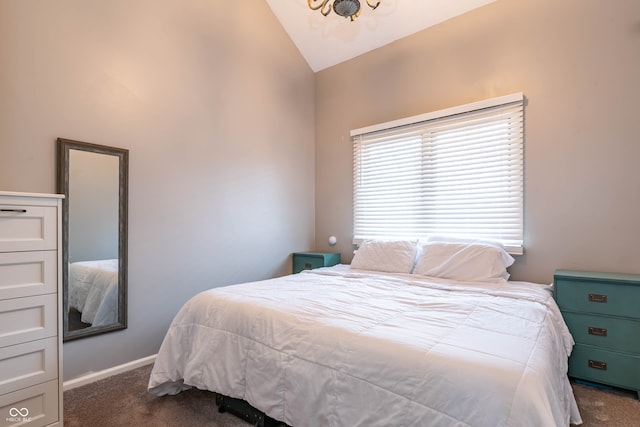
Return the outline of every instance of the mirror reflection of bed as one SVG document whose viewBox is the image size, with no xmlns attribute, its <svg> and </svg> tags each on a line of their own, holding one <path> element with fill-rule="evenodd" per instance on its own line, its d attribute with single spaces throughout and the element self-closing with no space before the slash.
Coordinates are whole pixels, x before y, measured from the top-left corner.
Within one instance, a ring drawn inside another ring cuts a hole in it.
<svg viewBox="0 0 640 427">
<path fill-rule="evenodd" d="M 76 330 L 94 326 L 103 326 L 116 323 L 118 319 L 118 259 L 109 259 L 105 260 L 83 261 L 69 264 L 68 276 L 69 320 L 69 330 Z"/>
<path fill-rule="evenodd" d="M 69 150 L 69 232 L 68 311 L 70 331 L 96 326 L 105 326 L 117 322 L 118 256 L 118 178 L 118 157 L 80 150 Z"/>
</svg>

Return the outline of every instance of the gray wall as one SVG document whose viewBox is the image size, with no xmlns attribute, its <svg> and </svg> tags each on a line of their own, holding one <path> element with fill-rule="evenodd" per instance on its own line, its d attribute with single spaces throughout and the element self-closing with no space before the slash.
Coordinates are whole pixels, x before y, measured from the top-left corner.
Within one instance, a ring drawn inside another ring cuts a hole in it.
<svg viewBox="0 0 640 427">
<path fill-rule="evenodd" d="M 521 0 L 496 2 L 316 74 L 316 245 L 318 249 L 329 249 L 327 237 L 336 234 L 344 261 L 351 260 L 352 214 L 352 151 L 349 130 L 520 91 L 527 97 L 525 119 L 525 255 L 519 257 L 511 271 L 514 279 L 551 283 L 555 269 L 563 268 L 640 273 L 640 166 L 640 128 L 638 124 L 638 101 L 640 97 L 640 2 L 633 0 L 606 2 L 599 0 Z"/>
<path fill-rule="evenodd" d="M 264 1 L 159 0 L 1 0 L 0 11 L 0 188 L 8 191 L 55 192 L 55 142 L 58 137 L 130 149 L 129 238 L 129 329 L 64 344 L 64 378 L 69 379 L 156 353 L 173 316 L 187 299 L 205 288 L 281 275 L 290 272 L 290 252 L 311 248 L 314 237 L 314 75 Z"/>
</svg>

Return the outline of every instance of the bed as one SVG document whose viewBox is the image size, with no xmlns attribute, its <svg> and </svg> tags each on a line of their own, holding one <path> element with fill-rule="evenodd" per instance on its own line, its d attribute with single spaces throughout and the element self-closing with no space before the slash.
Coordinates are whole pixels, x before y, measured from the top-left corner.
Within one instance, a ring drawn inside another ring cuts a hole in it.
<svg viewBox="0 0 640 427">
<path fill-rule="evenodd" d="M 509 254 L 484 243 L 434 242 L 421 246 L 414 242 L 364 242 L 351 264 L 311 270 L 290 276 L 211 289 L 191 298 L 176 315 L 161 345 L 149 381 L 149 391 L 157 395 L 175 394 L 192 387 L 243 400 L 275 419 L 293 426 L 563 426 L 582 423 L 567 375 L 567 360 L 574 342 L 547 286 L 508 280 Z"/>
<path fill-rule="evenodd" d="M 109 259 L 105 260 L 85 261 L 70 263 L 68 272 L 69 308 L 75 309 L 81 313 L 81 321 L 92 326 L 98 326 L 109 325 L 117 322 L 118 308 L 118 259 Z"/>
</svg>

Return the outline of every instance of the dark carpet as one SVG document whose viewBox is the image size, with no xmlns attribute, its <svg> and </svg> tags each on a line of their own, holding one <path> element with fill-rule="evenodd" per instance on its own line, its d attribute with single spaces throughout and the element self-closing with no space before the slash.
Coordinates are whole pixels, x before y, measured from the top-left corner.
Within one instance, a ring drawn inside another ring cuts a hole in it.
<svg viewBox="0 0 640 427">
<path fill-rule="evenodd" d="M 213 393 L 192 389 L 174 396 L 157 397 L 147 392 L 147 385 L 151 369 L 149 365 L 64 392 L 64 427 L 93 427 L 129 426 L 156 427 L 160 426 L 173 427 L 246 427 L 250 424 L 228 413 L 218 413 Z M 584 422 L 583 427 L 640 427 L 640 403 L 636 394 L 620 390 L 603 390 L 574 383 L 574 391 Z"/>
<path fill-rule="evenodd" d="M 113 426 L 160 427 L 246 427 L 250 424 L 228 413 L 218 413 L 214 393 L 191 389 L 174 396 L 157 397 L 146 391 L 152 365 L 148 365 L 64 392 L 64 427 L 108 427 Z"/>
</svg>

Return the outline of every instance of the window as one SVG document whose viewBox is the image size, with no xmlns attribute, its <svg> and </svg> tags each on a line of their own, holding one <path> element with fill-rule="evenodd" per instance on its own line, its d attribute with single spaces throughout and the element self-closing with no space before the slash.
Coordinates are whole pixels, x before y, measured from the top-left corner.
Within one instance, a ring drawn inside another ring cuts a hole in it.
<svg viewBox="0 0 640 427">
<path fill-rule="evenodd" d="M 432 234 L 500 240 L 511 253 L 522 254 L 523 241 L 523 95 L 520 93 L 352 131 L 354 146 L 354 244 L 368 238 L 416 238 Z"/>
</svg>

